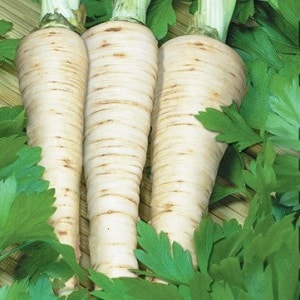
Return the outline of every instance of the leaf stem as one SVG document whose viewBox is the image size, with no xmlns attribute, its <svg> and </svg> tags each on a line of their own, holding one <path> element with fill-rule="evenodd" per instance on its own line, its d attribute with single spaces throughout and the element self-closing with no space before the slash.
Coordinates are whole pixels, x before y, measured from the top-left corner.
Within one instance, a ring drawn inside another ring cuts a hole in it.
<svg viewBox="0 0 300 300">
<path fill-rule="evenodd" d="M 74 31 L 81 33 L 85 30 L 84 28 L 85 18 L 86 12 L 84 6 L 80 5 L 80 0 L 41 0 L 41 9 L 40 28 L 57 27 L 62 27 L 69 28 Z"/>
<path fill-rule="evenodd" d="M 236 4 L 236 0 L 198 0 L 198 5 L 197 10 L 194 14 L 194 21 L 192 26 L 189 31 L 189 33 L 194 33 L 203 34 L 220 40 L 225 42 L 227 35 L 228 29 L 234 10 Z"/>
<path fill-rule="evenodd" d="M 20 245 L 15 247 L 8 251 L 3 254 L 0 255 L 0 262 L 4 260 L 15 253 L 26 247 L 32 243 L 32 241 L 28 241 L 30 242 L 25 242 Z"/>
<path fill-rule="evenodd" d="M 146 20 L 146 13 L 151 0 L 113 0 L 113 7 L 112 16 L 111 20 L 124 20 L 132 22 L 139 22 L 143 24 L 145 24 Z"/>
</svg>

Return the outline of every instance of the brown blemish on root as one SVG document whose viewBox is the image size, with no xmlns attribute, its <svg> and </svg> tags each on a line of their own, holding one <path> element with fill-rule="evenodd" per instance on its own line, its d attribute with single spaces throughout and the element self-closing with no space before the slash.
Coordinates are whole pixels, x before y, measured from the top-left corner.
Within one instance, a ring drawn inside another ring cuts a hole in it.
<svg viewBox="0 0 300 300">
<path fill-rule="evenodd" d="M 71 192 L 71 189 L 67 188 L 66 189 L 65 187 L 63 196 L 66 197 L 67 197 L 70 192 Z"/>
<path fill-rule="evenodd" d="M 107 32 L 117 32 L 122 30 L 122 27 L 110 27 L 112 28 L 108 28 L 103 31 Z"/>
<path fill-rule="evenodd" d="M 237 77 L 234 73 L 230 72 L 228 73 L 235 78 Z"/>
<path fill-rule="evenodd" d="M 67 159 L 65 159 L 61 160 L 65 163 L 64 164 L 63 166 L 67 168 L 71 168 L 72 167 L 72 163 L 71 160 Z"/>
<path fill-rule="evenodd" d="M 205 46 L 205 44 L 201 42 L 195 41 L 196 42 L 192 42 L 188 43 L 189 45 L 199 47 Z"/>
<path fill-rule="evenodd" d="M 47 33 L 47 36 L 51 36 L 56 34 L 58 32 L 52 31 L 51 31 Z"/>
<path fill-rule="evenodd" d="M 101 45 L 101 48 L 103 48 L 107 47 L 111 45 L 112 44 L 107 41 L 105 39 Z"/>
<path fill-rule="evenodd" d="M 67 231 L 59 230 L 58 232 L 57 230 L 57 235 L 60 236 L 66 236 L 68 234 Z"/>
<path fill-rule="evenodd" d="M 113 56 L 116 57 L 120 57 L 121 58 L 126 57 L 126 54 L 121 52 L 117 52 L 119 53 L 114 53 Z"/>
</svg>

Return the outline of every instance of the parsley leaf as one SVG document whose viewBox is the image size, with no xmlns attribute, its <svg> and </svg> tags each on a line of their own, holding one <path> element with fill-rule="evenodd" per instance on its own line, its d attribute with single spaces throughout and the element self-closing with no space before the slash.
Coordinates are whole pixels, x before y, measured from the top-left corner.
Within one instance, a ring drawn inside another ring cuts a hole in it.
<svg viewBox="0 0 300 300">
<path fill-rule="evenodd" d="M 277 185 L 276 190 L 280 195 L 280 204 L 286 206 L 290 208 L 294 211 L 300 210 L 299 196 L 300 190 L 300 177 L 299 158 L 291 155 L 283 155 L 277 156 L 274 165 L 274 169 L 276 174 L 277 180 Z"/>
<path fill-rule="evenodd" d="M 299 23 L 300 9 L 300 5 L 299 1 L 289 0 L 268 0 L 267 3 L 273 7 L 274 11 L 269 9 L 268 12 L 272 21 L 280 31 L 286 35 L 290 40 L 295 42 L 295 45 L 299 47 Z"/>
<path fill-rule="evenodd" d="M 70 278 L 73 274 L 73 272 L 63 259 L 59 258 L 59 253 L 53 248 L 51 243 L 41 242 L 35 242 L 22 249 L 23 253 L 22 257 L 18 266 L 15 273 L 15 277 L 19 280 L 24 278 L 29 277 L 31 281 L 37 281 L 43 274 L 53 278 L 60 279 L 61 281 L 65 281 Z"/>
<path fill-rule="evenodd" d="M 285 148 L 289 148 L 296 151 L 300 151 L 300 109 L 299 105 L 300 95 L 300 88 L 298 82 L 298 78 L 296 78 L 290 83 L 289 78 L 285 78 L 282 76 L 275 76 L 272 87 L 273 95 L 270 101 L 271 112 L 268 114 L 266 122 L 266 129 L 273 135 L 271 138 L 275 145 Z"/>
<path fill-rule="evenodd" d="M 176 242 L 171 245 L 165 233 L 161 232 L 158 236 L 153 228 L 140 221 L 137 226 L 138 234 L 138 242 L 142 249 L 135 250 L 135 254 L 139 261 L 145 265 L 153 272 L 153 276 L 166 280 L 171 283 L 188 283 L 194 272 L 190 253 L 186 251 Z"/>
<path fill-rule="evenodd" d="M 0 170 L 6 167 L 7 167 L 15 161 L 17 157 L 17 153 L 24 147 L 26 141 L 26 137 L 21 137 L 14 135 L 11 136 L 2 138 L 1 136 L 0 139 Z"/>
<path fill-rule="evenodd" d="M 256 21 L 266 33 L 269 37 L 275 47 L 277 51 L 281 53 L 300 54 L 300 50 L 299 46 L 297 42 L 297 35 L 291 36 L 289 29 L 285 27 L 280 30 L 274 20 L 278 20 L 282 19 L 280 12 L 272 11 L 270 12 L 269 6 L 265 3 L 260 2 L 260 4 L 256 10 Z M 293 34 L 297 33 L 293 29 Z"/>
<path fill-rule="evenodd" d="M 198 230 L 195 231 L 194 236 L 195 243 L 197 255 L 198 264 L 199 268 L 202 273 L 207 274 L 208 272 L 208 268 L 210 260 L 211 253 L 214 243 L 224 237 L 221 227 L 213 222 L 210 218 L 206 218 L 201 221 L 201 225 Z"/>
<path fill-rule="evenodd" d="M 255 197 L 251 203 L 249 214 L 243 226 L 238 225 L 233 219 L 228 222 L 223 222 L 222 227 L 206 218 L 201 222 L 200 227 L 195 233 L 196 245 L 201 245 L 196 248 L 198 258 L 202 257 L 202 260 L 208 261 L 208 272 L 213 281 L 209 293 L 212 299 L 219 299 L 220 294 L 220 290 L 229 295 L 229 299 L 280 299 L 277 295 L 286 293 L 281 291 L 282 288 L 286 291 L 288 297 L 283 299 L 293 299 L 297 292 L 297 274 L 299 255 L 297 248 L 297 227 L 293 226 L 294 215 L 286 216 L 277 222 L 273 217 L 271 207 L 266 201 L 261 202 L 261 197 Z M 201 246 L 204 242 L 207 236 L 210 244 L 209 249 L 203 257 L 203 249 L 205 249 L 205 245 Z M 286 278 L 290 278 L 288 265 L 292 264 L 292 268 L 291 272 L 293 279 L 288 283 Z M 280 260 L 280 255 L 284 256 L 284 262 L 278 266 L 275 258 Z M 218 232 L 215 239 L 209 237 L 209 233 Z M 283 284 L 288 284 L 284 289 Z M 286 253 L 291 254 L 288 258 Z"/>
<path fill-rule="evenodd" d="M 168 285 L 158 283 L 154 284 L 148 281 L 138 278 L 120 278 L 110 279 L 103 274 L 90 270 L 91 278 L 94 283 L 102 288 L 102 290 L 95 291 L 90 294 L 96 296 L 100 299 L 113 300 L 148 300 L 153 299 L 162 300 L 169 299 L 180 300 L 184 300 L 180 295 L 176 287 L 170 284 Z"/>
<path fill-rule="evenodd" d="M 0 63 L 5 62 L 11 64 L 12 64 L 15 57 L 17 47 L 20 41 L 20 39 L 5 39 L 4 35 L 12 29 L 13 25 L 12 23 L 4 20 L 0 20 Z"/>
<path fill-rule="evenodd" d="M 6 215 L 4 222 L 1 222 L 0 231 L 0 249 L 4 249 L 10 245 L 36 239 L 54 236 L 53 230 L 46 220 L 48 220 L 55 210 L 53 206 L 54 200 L 54 190 L 48 190 L 41 193 L 36 193 L 28 194 L 24 192 L 17 194 L 17 187 L 15 178 L 11 177 L 1 182 L 1 191 L 7 191 L 0 193 L 0 207 L 6 207 L 6 210 L 2 211 L 1 213 Z M 8 197 L 10 200 L 10 206 L 6 204 Z"/>
<path fill-rule="evenodd" d="M 206 128 L 212 131 L 216 131 L 220 133 L 216 136 L 216 140 L 219 141 L 228 143 L 235 143 L 239 151 L 241 151 L 253 145 L 262 141 L 262 138 L 254 132 L 241 116 L 238 111 L 237 105 L 234 101 L 230 106 L 226 107 L 221 107 L 222 112 L 218 110 L 212 108 L 208 108 L 203 112 L 199 112 L 196 117 L 204 126 Z"/>
<path fill-rule="evenodd" d="M 5 20 L 0 20 L 0 36 L 2 36 L 6 34 L 8 32 L 13 28 L 13 24 L 12 23 Z"/>
<path fill-rule="evenodd" d="M 173 1 L 171 0 L 153 0 L 152 2 L 151 0 L 147 13 L 147 20 L 146 24 L 152 31 L 158 40 L 161 40 L 167 34 L 169 25 L 174 25 L 176 21 L 176 16 L 175 11 L 172 5 Z"/>
<path fill-rule="evenodd" d="M 18 46 L 20 40 L 18 39 L 8 39 L 4 40 L 0 40 L 0 64 L 1 62 L 5 62 L 11 64 L 12 64 L 16 54 L 16 50 Z"/>
<path fill-rule="evenodd" d="M 29 285 L 28 296 L 29 294 L 30 299 L 34 299 L 53 300 L 58 299 L 58 298 L 54 293 L 52 289 L 52 285 L 49 279 L 46 275 L 41 275 L 36 281 Z"/>
<path fill-rule="evenodd" d="M 245 168 L 242 155 L 234 146 L 230 145 L 227 149 L 223 157 L 218 170 L 218 177 L 213 188 L 212 194 L 210 200 L 210 205 L 228 196 L 233 194 L 237 194 L 245 196 L 249 196 L 247 188 L 245 183 L 241 175 L 243 169 Z M 222 180 L 219 179 L 222 178 Z"/>
<path fill-rule="evenodd" d="M 236 50 L 244 60 L 248 64 L 258 60 L 262 60 L 267 62 L 268 66 L 278 70 L 283 66 L 283 62 L 282 62 L 280 57 L 270 39 L 266 32 L 262 28 L 258 27 L 254 28 L 247 28 L 241 29 L 234 25 L 228 37 L 228 42 L 232 47 L 236 48 Z"/>
<path fill-rule="evenodd" d="M 266 62 L 260 59 L 256 60 L 248 66 L 248 70 L 247 83 L 248 90 L 242 101 L 240 109 L 240 113 L 248 124 L 255 129 L 259 129 L 265 126 L 264 125 L 270 109 L 270 104 L 268 100 L 270 88 L 270 85 L 273 79 L 274 70 L 269 68 Z"/>
<path fill-rule="evenodd" d="M 14 281 L 10 286 L 6 285 L 6 286 L 0 288 L 0 298 L 3 299 L 20 300 L 18 299 L 24 300 L 37 299 L 50 300 L 54 300 L 59 298 L 54 295 L 51 284 L 50 280 L 45 276 L 41 276 L 37 282 L 32 283 L 26 278 L 22 280 L 18 281 Z"/>
<path fill-rule="evenodd" d="M 36 192 L 42 192 L 47 189 L 49 185 L 47 181 L 41 180 L 41 177 L 44 171 L 43 167 L 36 165 L 40 161 L 41 153 L 41 148 L 25 146 L 16 153 L 16 160 L 12 163 L 5 167 L 0 170 L 0 179 L 8 177 L 14 174 L 16 180 L 18 184 L 16 194 L 23 191 L 27 193 Z"/>
<path fill-rule="evenodd" d="M 264 149 L 261 153 L 258 154 L 256 160 L 252 160 L 249 165 L 249 169 L 243 171 L 242 175 L 245 182 L 252 190 L 263 195 L 264 199 L 268 199 L 270 195 L 276 188 L 276 177 L 275 172 L 273 166 L 275 159 L 276 155 L 272 144 L 270 140 L 267 140 L 265 144 Z"/>
<path fill-rule="evenodd" d="M 29 296 L 27 293 L 27 291 L 29 283 L 28 279 L 23 279 L 25 280 L 18 281 L 14 281 L 12 285 L 8 286 L 8 285 L 1 287 L 0 288 L 0 299 L 8 299 L 15 300 L 19 299 L 24 300 L 30 300 Z"/>
<path fill-rule="evenodd" d="M 207 274 L 198 272 L 196 272 L 191 280 L 189 284 L 191 299 L 196 299 L 211 300 L 211 295 L 208 293 L 211 292 L 211 286 L 213 282 L 213 280 L 211 276 Z"/>
<path fill-rule="evenodd" d="M 12 135 L 16 135 L 21 136 L 25 135 L 24 126 L 25 128 L 25 112 L 22 106 L 16 106 L 14 107 L 2 107 L 0 110 L 0 137 L 8 137 Z"/>
<path fill-rule="evenodd" d="M 82 4 L 86 5 L 87 9 L 87 19 L 85 25 L 88 28 L 96 24 L 104 22 L 109 20 L 111 16 L 112 12 L 112 1 L 106 0 L 81 0 Z"/>
<path fill-rule="evenodd" d="M 236 4 L 233 16 L 233 20 L 239 23 L 247 23 L 248 20 L 253 16 L 255 12 L 254 7 L 254 1 L 252 0 L 242 0 L 244 1 L 238 0 L 236 3 Z"/>
</svg>

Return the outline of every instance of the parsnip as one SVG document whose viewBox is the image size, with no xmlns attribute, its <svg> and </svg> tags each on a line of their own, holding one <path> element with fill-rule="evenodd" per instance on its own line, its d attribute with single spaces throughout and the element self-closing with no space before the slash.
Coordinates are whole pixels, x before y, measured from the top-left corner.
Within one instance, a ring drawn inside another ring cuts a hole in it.
<svg viewBox="0 0 300 300">
<path fill-rule="evenodd" d="M 195 117 L 197 113 L 209 107 L 218 109 L 222 106 L 227 106 L 233 101 L 240 103 L 246 90 L 244 64 L 236 52 L 219 40 L 200 34 L 190 34 L 169 40 L 159 49 L 159 70 L 154 102 L 152 125 L 152 177 L 151 224 L 158 232 L 162 231 L 166 232 L 171 241 L 177 241 L 186 249 L 191 252 L 194 265 L 196 265 L 193 237 L 194 230 L 198 227 L 202 217 L 206 214 L 210 196 L 215 180 L 220 161 L 226 149 L 226 144 L 215 141 L 215 134 L 205 129 Z"/>
<path fill-rule="evenodd" d="M 27 126 L 28 144 L 42 147 L 42 159 L 40 163 L 45 169 L 44 179 L 49 181 L 51 187 L 55 189 L 55 204 L 56 210 L 50 221 L 60 242 L 72 246 L 75 250 L 78 262 L 80 258 L 79 239 L 79 216 L 80 182 L 82 171 L 83 116 L 84 103 L 86 94 L 88 63 L 87 53 L 84 41 L 79 34 L 69 29 L 67 19 L 58 14 L 60 7 L 54 7 L 47 1 L 48 6 L 43 5 L 42 16 L 46 16 L 41 21 L 42 27 L 23 38 L 17 52 L 16 63 L 18 68 L 19 84 L 23 102 L 27 114 L 28 122 Z M 74 278 L 67 283 L 66 289 L 73 289 L 76 283 Z M 59 4 L 66 9 L 69 5 L 64 1 Z M 58 8 L 58 12 L 53 11 Z"/>
<path fill-rule="evenodd" d="M 86 42 L 90 61 L 89 78 L 85 118 L 84 167 L 87 189 L 88 216 L 90 221 L 90 233 L 89 240 L 91 263 L 94 269 L 105 274 L 110 277 L 132 277 L 136 275 L 129 270 L 139 268 L 134 253 L 137 243 L 136 223 L 138 219 L 139 191 L 146 154 L 157 71 L 157 42 L 151 31 L 143 25 L 136 21 L 144 22 L 147 7 L 150 1 L 115 1 L 112 20 L 94 27 L 86 31 L 83 36 Z"/>
</svg>

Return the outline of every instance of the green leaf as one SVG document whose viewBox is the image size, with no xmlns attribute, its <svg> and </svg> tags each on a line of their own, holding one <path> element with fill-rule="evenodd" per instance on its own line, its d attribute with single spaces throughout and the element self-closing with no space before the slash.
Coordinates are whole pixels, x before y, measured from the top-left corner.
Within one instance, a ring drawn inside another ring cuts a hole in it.
<svg viewBox="0 0 300 300">
<path fill-rule="evenodd" d="M 197 10 L 198 6 L 198 0 L 192 0 L 189 2 L 191 2 L 189 6 L 189 12 L 190 14 L 194 14 Z"/>
<path fill-rule="evenodd" d="M 14 177 L 11 177 L 3 181 L 0 182 L 0 203 L 1 207 L 0 214 L 0 228 L 4 229 L 9 217 L 9 213 L 11 209 L 14 199 L 15 201 L 16 189 L 16 181 Z"/>
<path fill-rule="evenodd" d="M 20 39 L 7 39 L 3 40 L 0 40 L 0 62 L 4 62 L 12 64 L 14 60 L 16 53 L 16 51 L 20 41 Z"/>
<path fill-rule="evenodd" d="M 226 282 L 229 286 L 233 286 L 238 287 L 241 289 L 244 289 L 243 275 L 242 272 L 240 260 L 238 257 L 229 257 L 222 260 L 221 260 L 219 264 L 213 264 L 210 269 L 211 273 L 211 274 L 216 281 L 222 281 Z M 230 270 L 230 272 L 227 271 Z"/>
<path fill-rule="evenodd" d="M 289 0 L 268 0 L 268 3 L 274 8 L 275 12 L 270 10 L 268 12 L 272 21 L 280 31 L 286 34 L 290 40 L 295 42 L 295 45 L 299 47 L 299 23 L 300 9 L 300 5 L 299 1 Z"/>
<path fill-rule="evenodd" d="M 195 299 L 210 300 L 210 295 L 209 293 L 211 289 L 211 285 L 213 281 L 213 279 L 207 274 L 197 272 L 191 280 L 189 285 L 191 293 L 191 299 Z"/>
<path fill-rule="evenodd" d="M 138 243 L 142 248 L 135 250 L 135 254 L 138 260 L 150 270 L 152 271 L 154 276 L 165 280 L 171 283 L 182 284 L 187 284 L 194 274 L 194 270 L 191 259 L 191 256 L 189 252 L 184 250 L 178 243 L 174 242 L 171 248 L 170 242 L 166 234 L 162 232 L 158 235 L 151 226 L 139 220 L 137 227 L 138 233 Z"/>
<path fill-rule="evenodd" d="M 15 135 L 9 137 L 3 138 L 0 137 L 0 170 L 8 166 L 13 163 L 16 159 L 17 158 L 17 154 L 24 146 L 26 141 L 26 137 L 19 137 Z"/>
<path fill-rule="evenodd" d="M 184 300 L 179 293 L 175 286 L 149 282 L 149 281 L 138 278 L 122 278 L 110 279 L 103 274 L 90 270 L 91 279 L 97 286 L 101 287 L 101 290 L 97 290 L 90 293 L 100 299 L 113 300 L 147 300 L 151 299 L 162 300 L 169 299 L 180 300 Z"/>
<path fill-rule="evenodd" d="M 8 32 L 12 29 L 13 25 L 11 22 L 4 20 L 0 20 L 0 36 L 2 36 Z"/>
<path fill-rule="evenodd" d="M 285 266 L 289 265 L 290 267 L 281 270 L 283 277 L 290 278 L 290 275 L 297 275 L 297 260 L 299 263 L 299 254 L 297 251 L 296 240 L 297 240 L 295 227 L 292 225 L 293 219 L 293 215 L 288 215 L 278 222 L 273 221 L 273 225 L 265 224 L 258 233 L 249 240 L 249 244 L 245 248 L 243 255 L 244 264 L 243 265 L 244 280 L 247 291 L 252 295 L 252 299 L 282 299 L 275 296 L 274 295 L 279 286 L 276 282 L 278 277 L 274 274 L 274 269 L 276 269 L 276 262 L 272 261 L 274 255 L 281 252 L 281 256 L 277 257 L 286 257 Z M 296 288 L 295 279 L 292 279 L 291 289 L 289 293 L 293 295 Z M 289 251 L 284 252 L 286 249 L 285 243 L 288 243 Z M 290 252 L 292 256 L 287 256 Z"/>
<path fill-rule="evenodd" d="M 276 76 L 272 86 L 273 96 L 270 101 L 271 111 L 268 115 L 266 123 L 266 129 L 273 135 L 272 140 L 274 144 L 280 147 L 292 149 L 296 151 L 300 151 L 300 108 L 299 104 L 300 96 L 300 88 L 298 78 L 294 78 L 292 82 L 282 76 Z"/>
<path fill-rule="evenodd" d="M 29 290 L 28 292 L 30 299 L 34 299 L 53 300 L 58 299 L 58 298 L 54 293 L 52 287 L 51 281 L 49 279 L 46 275 L 42 275 L 33 283 L 29 285 Z"/>
<path fill-rule="evenodd" d="M 264 199 L 268 199 L 273 191 L 276 190 L 276 175 L 273 166 L 276 157 L 274 148 L 272 142 L 268 139 L 264 144 L 263 151 L 257 155 L 256 160 L 252 160 L 249 165 L 249 170 L 244 170 L 242 174 L 244 180 L 247 185 L 254 191 L 263 195 Z"/>
<path fill-rule="evenodd" d="M 246 0 L 240 1 L 238 0 L 236 4 L 235 9 L 233 16 L 233 18 L 236 22 L 245 24 L 254 14 L 255 13 L 254 6 L 254 1 L 252 0 Z"/>
<path fill-rule="evenodd" d="M 245 195 L 248 193 L 245 184 L 241 175 L 244 166 L 241 153 L 234 147 L 231 144 L 227 149 L 221 161 L 218 171 L 218 177 L 223 179 L 215 182 L 210 200 L 210 204 L 214 203 L 225 198 L 230 195 L 240 193 Z"/>
<path fill-rule="evenodd" d="M 30 298 L 28 294 L 27 293 L 29 283 L 28 279 L 23 279 L 25 280 L 18 281 L 14 281 L 10 286 L 6 285 L 2 287 L 0 287 L 0 299 L 19 300 L 30 300 Z"/>
<path fill-rule="evenodd" d="M 244 278 L 245 286 L 247 293 L 241 293 L 241 299 L 277 299 L 274 296 L 272 286 L 273 284 L 272 279 L 272 275 L 271 270 L 269 266 L 265 267 L 262 261 L 258 257 L 254 256 L 252 260 L 244 270 Z"/>
<path fill-rule="evenodd" d="M 17 157 L 15 161 L 2 169 L 0 169 L 0 178 L 6 178 L 14 174 L 17 182 L 17 193 L 23 192 L 23 191 L 29 194 L 35 192 L 39 193 L 44 191 L 49 187 L 49 183 L 41 179 L 44 171 L 43 167 L 37 165 L 41 158 L 41 148 L 25 146 L 17 152 Z"/>
<path fill-rule="evenodd" d="M 176 22 L 176 16 L 175 11 L 172 5 L 173 1 L 171 0 L 153 0 L 152 2 L 151 0 L 147 13 L 147 17 L 146 24 L 152 31 L 158 40 L 160 40 L 165 37 L 168 31 L 169 27 L 169 25 L 174 25 Z"/>
<path fill-rule="evenodd" d="M 269 69 L 267 63 L 263 60 L 258 59 L 249 64 L 248 69 L 247 84 L 248 90 L 245 96 L 242 101 L 240 109 L 241 114 L 245 120 L 251 127 L 255 129 L 259 129 L 263 127 L 266 121 L 268 114 L 270 110 L 270 104 L 268 100 L 270 88 L 270 85 L 273 79 L 272 78 L 274 71 L 273 69 Z"/>
<path fill-rule="evenodd" d="M 293 230 L 293 234 L 287 233 L 285 243 L 280 247 L 278 251 L 273 253 L 268 259 L 269 264 L 272 271 L 273 284 L 275 297 L 277 299 L 296 299 L 297 295 L 297 287 L 299 283 L 297 279 L 298 277 L 298 267 L 300 263 L 299 254 L 295 241 L 297 240 L 297 230 Z"/>
<path fill-rule="evenodd" d="M 101 290 L 92 292 L 92 295 L 97 296 L 101 299 L 108 299 L 112 300 L 117 299 L 122 299 L 126 292 L 126 288 L 122 285 L 114 284 L 113 280 L 109 278 L 105 275 L 102 273 L 97 272 L 91 269 L 89 270 L 90 276 L 90 278 L 95 285 L 101 288 Z"/>
<path fill-rule="evenodd" d="M 229 144 L 234 143 L 239 151 L 241 151 L 253 145 L 261 142 L 262 138 L 254 132 L 239 113 L 238 110 L 237 105 L 234 101 L 230 106 L 226 107 L 222 107 L 222 112 L 218 110 L 212 108 L 208 108 L 203 112 L 199 112 L 196 117 L 203 125 L 207 129 L 213 131 L 219 132 L 216 138 L 217 142 L 218 141 L 224 142 Z"/>
<path fill-rule="evenodd" d="M 82 4 L 86 5 L 87 9 L 87 20 L 85 26 L 88 28 L 96 24 L 98 24 L 107 21 L 111 18 L 112 12 L 112 1 L 108 0 L 81 0 Z"/>
<path fill-rule="evenodd" d="M 41 239 L 47 237 L 54 237 L 53 228 L 49 225 L 48 221 L 50 217 L 54 212 L 55 208 L 53 207 L 54 199 L 54 190 L 48 190 L 39 194 L 35 193 L 29 195 L 23 192 L 16 196 L 7 213 L 6 222 L 0 226 L 0 249 L 3 249 L 10 245 L 25 242 L 30 240 Z M 2 207 L 7 200 L 0 191 L 0 206 Z"/>
<path fill-rule="evenodd" d="M 232 28 L 230 36 L 229 34 L 228 42 L 232 47 L 236 48 L 237 51 L 247 64 L 247 65 L 256 61 L 260 60 L 266 62 L 268 66 L 274 68 L 275 70 L 279 70 L 282 68 L 283 64 L 280 57 L 270 39 L 263 29 L 259 27 L 255 28 L 240 29 L 235 26 Z"/>
<path fill-rule="evenodd" d="M 24 130 L 25 124 L 25 112 L 22 106 L 15 106 L 13 107 L 1 107 L 0 110 L 0 137 L 6 137 L 10 136 L 15 135 L 21 136 L 25 134 Z"/>
<path fill-rule="evenodd" d="M 181 296 L 183 300 L 191 300 L 191 292 L 189 287 L 185 285 L 179 285 L 178 290 L 178 291 Z"/>
<path fill-rule="evenodd" d="M 53 248 L 51 243 L 39 242 L 35 242 L 22 249 L 23 255 L 19 265 L 15 272 L 15 276 L 17 279 L 21 279 L 25 277 L 30 277 L 31 282 L 36 281 L 45 273 L 49 278 L 54 278 L 62 280 L 60 281 L 65 281 L 73 276 L 73 272 L 68 265 L 62 258 L 58 259 L 60 254 Z"/>
<path fill-rule="evenodd" d="M 299 158 L 287 154 L 283 155 L 277 156 L 275 161 L 274 168 L 276 174 L 277 180 L 276 192 L 280 193 L 280 204 L 290 207 L 293 207 L 294 212 L 295 211 L 300 208 L 299 198 L 300 186 L 300 179 Z"/>
<path fill-rule="evenodd" d="M 61 255 L 64 261 L 70 268 L 73 272 L 73 273 L 77 275 L 82 283 L 86 282 L 87 279 L 84 274 L 82 268 L 77 262 L 74 249 L 70 246 L 66 244 L 62 244 L 56 239 L 47 238 L 43 239 L 40 239 L 40 241 L 44 241 L 44 242 L 49 244 L 57 253 Z"/>
<path fill-rule="evenodd" d="M 87 289 L 80 288 L 82 289 L 74 291 L 72 293 L 68 295 L 67 300 L 88 300 L 90 299 L 89 292 Z"/>
<path fill-rule="evenodd" d="M 206 218 L 201 221 L 199 228 L 195 231 L 194 236 L 196 250 L 196 254 L 198 265 L 200 270 L 202 274 L 207 274 L 210 260 L 211 253 L 215 242 L 223 238 L 224 236 L 221 226 L 215 223 L 210 218 Z"/>
<path fill-rule="evenodd" d="M 228 284 L 222 282 L 214 281 L 212 285 L 212 289 L 211 298 L 209 299 L 216 300 L 224 299 L 229 300 L 234 300 L 236 299 L 231 288 Z"/>
<path fill-rule="evenodd" d="M 291 25 L 287 25 L 283 28 L 280 29 L 276 23 L 277 21 L 274 22 L 274 20 L 279 20 L 280 23 L 282 23 L 283 18 L 279 11 L 275 11 L 270 9 L 269 5 L 265 3 L 260 2 L 256 10 L 256 21 L 266 33 L 269 37 L 277 51 L 281 53 L 300 54 L 300 47 L 299 49 L 297 34 L 295 34 L 297 30 L 290 30 Z M 284 22 L 286 23 L 286 19 Z"/>
<path fill-rule="evenodd" d="M 211 253 L 209 268 L 214 264 L 218 264 L 224 259 L 232 256 L 236 256 L 242 249 L 244 240 L 248 233 L 248 230 L 242 230 L 242 227 L 238 223 L 236 219 L 231 219 L 231 220 L 223 222 L 222 230 L 223 238 L 216 241 L 212 250 Z"/>
<path fill-rule="evenodd" d="M 261 231 L 262 234 L 264 234 L 262 244 L 261 246 L 253 247 L 253 251 L 255 255 L 259 255 L 263 258 L 277 252 L 281 245 L 285 244 L 288 238 L 296 238 L 295 231 L 293 224 L 294 217 L 291 213 L 290 215 L 286 216 L 276 223 L 273 219 L 273 224 L 266 224 L 264 230 Z M 289 243 L 294 247 L 297 247 L 293 243 Z M 254 243 L 255 239 L 250 242 Z M 277 238 L 274 240 L 274 236 Z M 268 216 L 265 218 L 268 219 Z M 295 248 L 292 249 L 295 251 Z"/>
</svg>

